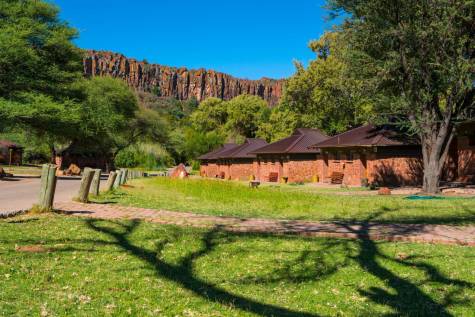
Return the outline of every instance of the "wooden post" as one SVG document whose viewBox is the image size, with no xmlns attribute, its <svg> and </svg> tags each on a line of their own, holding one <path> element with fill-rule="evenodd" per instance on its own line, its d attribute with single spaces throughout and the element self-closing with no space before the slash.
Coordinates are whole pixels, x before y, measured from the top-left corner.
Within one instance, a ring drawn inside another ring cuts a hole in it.
<svg viewBox="0 0 475 317">
<path fill-rule="evenodd" d="M 121 169 L 121 172 L 120 185 L 122 185 L 126 183 L 127 179 L 128 170 L 126 168 L 122 168 L 124 169 Z"/>
<path fill-rule="evenodd" d="M 101 173 L 101 169 L 95 169 L 93 170 L 94 172 L 90 190 L 90 193 L 97 196 L 98 194 L 99 196 L 100 181 Z"/>
<path fill-rule="evenodd" d="M 94 170 L 90 168 L 86 167 L 83 171 L 83 175 L 81 181 L 78 197 L 78 201 L 86 203 L 87 201 L 88 203 L 88 196 L 91 184 L 94 174 Z"/>
<path fill-rule="evenodd" d="M 52 210 L 53 206 L 57 177 L 56 176 L 56 166 L 51 164 L 44 164 L 42 168 L 40 190 L 38 204 L 39 208 L 43 211 L 48 211 Z"/>
<path fill-rule="evenodd" d="M 121 179 L 121 175 L 122 171 L 118 170 L 117 172 L 116 170 L 116 178 L 114 182 L 113 187 L 115 189 L 119 188 Z"/>
<path fill-rule="evenodd" d="M 106 191 L 111 191 L 113 188 L 115 180 L 116 180 L 117 174 L 115 171 L 111 171 L 109 174 L 109 176 L 106 185 Z"/>
</svg>

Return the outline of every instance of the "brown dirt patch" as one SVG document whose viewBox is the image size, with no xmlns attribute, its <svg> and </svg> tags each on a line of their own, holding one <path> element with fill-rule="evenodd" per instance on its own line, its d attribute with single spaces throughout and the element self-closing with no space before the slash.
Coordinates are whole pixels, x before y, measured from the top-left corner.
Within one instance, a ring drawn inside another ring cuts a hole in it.
<svg viewBox="0 0 475 317">
<path fill-rule="evenodd" d="M 51 250 L 40 245 L 27 245 L 25 246 L 16 246 L 15 249 L 18 252 L 39 253 L 42 253 L 50 251 Z"/>
</svg>

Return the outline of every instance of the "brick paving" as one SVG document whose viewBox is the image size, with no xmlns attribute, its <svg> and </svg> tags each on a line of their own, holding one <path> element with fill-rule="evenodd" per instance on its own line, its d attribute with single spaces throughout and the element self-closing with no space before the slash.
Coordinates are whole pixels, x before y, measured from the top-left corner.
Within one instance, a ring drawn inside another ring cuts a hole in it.
<svg viewBox="0 0 475 317">
<path fill-rule="evenodd" d="M 108 204 L 85 204 L 74 202 L 56 203 L 54 208 L 66 214 L 74 216 L 107 219 L 136 219 L 164 224 L 171 224 L 183 226 L 208 227 L 220 226 L 224 230 L 236 232 L 248 232 L 282 234 L 294 234 L 307 236 L 378 240 L 397 241 L 475 246 L 475 226 L 456 226 L 421 224 L 389 224 L 367 223 L 321 222 L 290 220 L 226 217 L 212 216 L 183 212 L 178 212 L 131 207 Z"/>
</svg>

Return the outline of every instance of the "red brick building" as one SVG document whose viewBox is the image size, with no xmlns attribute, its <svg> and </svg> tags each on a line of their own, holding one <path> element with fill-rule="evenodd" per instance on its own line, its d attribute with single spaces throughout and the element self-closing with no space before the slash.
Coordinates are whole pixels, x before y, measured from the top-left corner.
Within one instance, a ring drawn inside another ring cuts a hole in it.
<svg viewBox="0 0 475 317">
<path fill-rule="evenodd" d="M 256 158 L 256 154 L 251 154 L 249 153 L 269 143 L 261 139 L 247 138 L 244 143 L 240 145 L 234 144 L 226 144 L 222 147 L 203 155 L 197 158 L 201 161 L 200 168 L 200 175 L 204 177 L 213 177 L 225 179 L 240 180 L 248 180 L 255 177 L 257 172 L 257 165 L 255 164 Z"/>
<path fill-rule="evenodd" d="M 457 135 L 450 147 L 446 171 L 446 178 L 451 181 L 459 181 L 465 183 L 475 183 L 475 121 L 471 121 L 460 125 L 457 130 Z"/>
<path fill-rule="evenodd" d="M 311 148 L 319 148 L 322 152 L 321 159 L 322 163 L 321 172 L 323 182 L 330 182 L 330 178 L 337 173 L 343 173 L 342 184 L 360 186 L 364 182 L 375 183 L 381 185 L 417 185 L 421 183 L 422 177 L 422 158 L 420 146 L 415 142 L 407 138 L 400 138 L 400 134 L 390 129 L 376 127 L 372 125 L 366 125 L 342 133 L 316 144 Z"/>
<path fill-rule="evenodd" d="M 113 166 L 113 161 L 111 155 L 107 153 L 102 152 L 102 149 L 98 146 L 94 144 L 82 144 L 74 142 L 66 148 L 62 150 L 56 152 L 55 159 L 55 164 L 62 170 L 66 169 L 72 164 L 76 165 L 82 169 L 86 167 L 102 169 L 102 170 L 109 171 Z"/>
<path fill-rule="evenodd" d="M 6 140 L 0 140 L 0 164 L 18 165 L 22 165 L 23 148 L 22 146 Z"/>
<path fill-rule="evenodd" d="M 199 158 L 202 162 L 200 171 L 202 176 L 239 180 L 247 180 L 253 176 L 260 181 L 272 181 L 305 182 L 309 181 L 330 182 L 331 177 L 338 174 L 343 185 L 360 186 L 366 183 L 372 183 L 382 186 L 417 186 L 422 184 L 423 166 L 421 148 L 417 141 L 402 135 L 392 128 L 365 125 L 331 137 L 327 136 L 315 129 L 298 129 L 290 136 L 270 144 L 258 139 L 247 139 L 243 145 L 228 144 Z M 446 181 L 457 181 L 465 183 L 475 183 L 475 122 L 468 122 L 459 126 L 456 137 L 451 145 L 443 178 Z"/>
<path fill-rule="evenodd" d="M 220 169 L 218 165 L 218 161 L 220 153 L 227 151 L 234 148 L 238 147 L 240 145 L 230 143 L 224 145 L 221 147 L 210 152 L 200 156 L 198 159 L 200 162 L 200 175 L 203 177 L 211 177 L 216 178 L 220 177 Z"/>
<path fill-rule="evenodd" d="M 316 129 L 299 128 L 295 130 L 291 136 L 262 147 L 252 153 L 257 154 L 257 173 L 256 178 L 262 181 L 280 181 L 297 182 L 314 181 L 321 176 L 321 169 L 320 150 L 316 148 L 310 148 L 310 146 L 328 139 L 328 137 L 320 131 Z"/>
<path fill-rule="evenodd" d="M 266 141 L 258 138 L 247 138 L 243 144 L 220 153 L 218 162 L 220 177 L 224 179 L 241 180 L 247 180 L 256 178 L 257 173 L 258 173 L 256 161 L 256 154 L 253 154 L 252 152 L 268 144 Z"/>
</svg>

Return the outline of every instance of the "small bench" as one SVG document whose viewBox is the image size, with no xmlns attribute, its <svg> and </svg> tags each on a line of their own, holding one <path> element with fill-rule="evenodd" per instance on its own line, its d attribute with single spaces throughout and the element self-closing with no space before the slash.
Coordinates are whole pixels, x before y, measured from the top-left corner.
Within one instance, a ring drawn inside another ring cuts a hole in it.
<svg viewBox="0 0 475 317">
<path fill-rule="evenodd" d="M 249 182 L 249 187 L 252 188 L 258 188 L 260 184 L 260 181 L 254 180 L 253 180 Z"/>
<path fill-rule="evenodd" d="M 269 182 L 278 182 L 278 173 L 272 172 L 270 173 L 269 174 Z"/>
<path fill-rule="evenodd" d="M 343 182 L 344 177 L 344 173 L 338 172 L 333 172 L 331 175 L 331 184 L 342 184 Z"/>
</svg>

